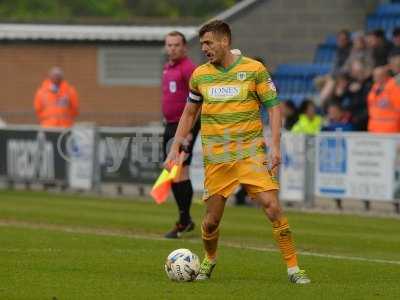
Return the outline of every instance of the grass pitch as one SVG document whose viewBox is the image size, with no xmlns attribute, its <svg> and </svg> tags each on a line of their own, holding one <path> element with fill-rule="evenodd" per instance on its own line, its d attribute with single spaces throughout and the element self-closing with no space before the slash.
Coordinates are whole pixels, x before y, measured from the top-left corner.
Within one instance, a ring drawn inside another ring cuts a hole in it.
<svg viewBox="0 0 400 300">
<path fill-rule="evenodd" d="M 183 247 L 191 249 L 202 258 L 202 249 L 199 229 L 182 240 L 171 241 L 162 239 L 162 235 L 171 227 L 176 215 L 176 207 L 170 203 L 160 206 L 148 201 L 139 201 L 58 195 L 36 192 L 22 192 L 0 191 L 0 299 L 42 300 L 89 299 L 305 299 L 400 299 L 400 219 L 393 219 L 340 215 L 329 215 L 302 213 L 287 213 L 300 254 L 299 258 L 301 266 L 305 268 L 313 282 L 306 286 L 294 286 L 287 281 L 286 271 L 271 235 L 271 227 L 260 210 L 253 208 L 227 207 L 221 228 L 221 241 L 218 264 L 209 282 L 175 283 L 168 280 L 163 268 L 165 258 L 172 250 Z M 198 204 L 193 204 L 194 221 L 199 226 L 204 207 Z"/>
</svg>

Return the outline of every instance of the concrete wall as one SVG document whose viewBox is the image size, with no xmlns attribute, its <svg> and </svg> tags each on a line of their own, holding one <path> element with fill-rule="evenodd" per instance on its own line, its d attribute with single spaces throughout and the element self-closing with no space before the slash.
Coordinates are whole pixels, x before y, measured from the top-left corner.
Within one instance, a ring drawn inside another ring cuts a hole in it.
<svg viewBox="0 0 400 300">
<path fill-rule="evenodd" d="M 81 111 L 80 121 L 92 121 L 105 125 L 120 125 L 141 124 L 151 121 L 157 121 L 161 120 L 160 103 L 160 86 L 108 86 L 100 85 L 97 78 L 97 46 L 84 44 L 60 44 L 54 43 L 48 44 L 16 43 L 0 44 L 0 80 L 1 84 L 0 95 L 0 116 L 8 122 L 15 123 L 37 123 L 36 118 L 33 112 L 33 98 L 36 90 L 47 75 L 49 68 L 53 66 L 60 66 L 65 71 L 65 79 L 76 87 L 80 97 Z"/>
<path fill-rule="evenodd" d="M 316 46 L 324 40 L 327 34 L 333 34 L 341 29 L 358 30 L 364 29 L 366 14 L 373 11 L 379 0 L 260 0 L 250 7 L 237 15 L 227 20 L 233 30 L 233 47 L 241 49 L 246 56 L 259 56 L 263 58 L 268 66 L 272 68 L 281 63 L 312 61 Z M 191 47 L 191 54 L 196 60 L 200 61 L 199 46 L 198 42 L 194 41 Z"/>
</svg>

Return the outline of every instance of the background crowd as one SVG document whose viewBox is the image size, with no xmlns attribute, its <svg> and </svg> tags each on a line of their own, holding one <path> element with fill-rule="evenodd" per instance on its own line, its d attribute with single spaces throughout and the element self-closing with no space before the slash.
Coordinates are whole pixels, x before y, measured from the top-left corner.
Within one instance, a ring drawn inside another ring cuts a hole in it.
<svg viewBox="0 0 400 300">
<path fill-rule="evenodd" d="M 282 110 L 284 119 L 284 129 L 298 133 L 315 134 L 321 131 L 367 131 L 381 133 L 391 133 L 400 132 L 400 28 L 394 28 L 391 40 L 387 39 L 383 30 L 378 29 L 365 34 L 361 32 L 350 33 L 346 30 L 342 30 L 336 34 L 337 49 L 334 64 L 330 74 L 315 78 L 314 83 L 318 92 L 315 98 L 306 100 L 297 108 L 291 100 L 284 101 Z"/>
</svg>

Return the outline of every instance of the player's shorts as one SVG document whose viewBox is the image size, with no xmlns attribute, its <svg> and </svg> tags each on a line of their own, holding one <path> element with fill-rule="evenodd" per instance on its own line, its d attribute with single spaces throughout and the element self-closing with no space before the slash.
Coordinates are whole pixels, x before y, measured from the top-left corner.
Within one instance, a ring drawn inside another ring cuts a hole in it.
<svg viewBox="0 0 400 300">
<path fill-rule="evenodd" d="M 227 198 L 235 191 L 240 184 L 245 188 L 250 197 L 255 198 L 255 194 L 262 192 L 273 190 L 279 190 L 279 184 L 277 175 L 268 170 L 268 163 L 265 154 L 260 154 L 240 160 L 226 163 L 205 165 L 205 180 L 204 184 L 205 188 L 203 198 L 204 202 L 210 197 L 214 195 L 220 195 Z"/>
<path fill-rule="evenodd" d="M 163 136 L 163 150 L 164 160 L 165 160 L 167 156 L 173 141 L 178 125 L 178 123 L 166 123 L 165 128 Z M 185 149 L 185 151 L 189 154 L 187 158 L 185 160 L 183 164 L 184 165 L 190 165 L 192 158 L 192 150 L 200 129 L 200 121 L 197 121 L 194 126 L 191 132 L 193 136 L 192 140 L 190 141 Z"/>
</svg>

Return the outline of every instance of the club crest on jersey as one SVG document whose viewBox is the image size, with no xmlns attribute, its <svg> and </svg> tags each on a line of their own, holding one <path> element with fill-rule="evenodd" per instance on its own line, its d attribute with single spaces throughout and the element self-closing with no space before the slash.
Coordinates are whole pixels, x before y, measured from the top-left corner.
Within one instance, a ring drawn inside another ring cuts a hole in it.
<svg viewBox="0 0 400 300">
<path fill-rule="evenodd" d="M 267 83 L 270 89 L 275 92 L 277 91 L 275 86 L 271 78 L 268 78 L 267 81 Z"/>
<path fill-rule="evenodd" d="M 244 81 L 247 77 L 247 76 L 246 72 L 238 72 L 237 75 L 237 80 Z"/>
</svg>

